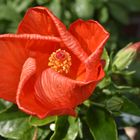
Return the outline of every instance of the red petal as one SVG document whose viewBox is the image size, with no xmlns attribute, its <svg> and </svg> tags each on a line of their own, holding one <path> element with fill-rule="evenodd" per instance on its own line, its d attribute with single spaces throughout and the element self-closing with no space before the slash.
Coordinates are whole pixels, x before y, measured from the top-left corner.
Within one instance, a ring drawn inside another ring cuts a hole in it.
<svg viewBox="0 0 140 140">
<path fill-rule="evenodd" d="M 14 44 L 15 42 L 15 44 L 19 42 L 20 41 L 24 43 L 23 45 L 21 42 L 22 46 L 26 49 L 29 49 L 33 51 L 39 51 L 44 53 L 45 52 L 50 53 L 55 50 L 55 47 L 61 42 L 60 38 L 51 36 L 44 36 L 36 34 L 17 34 L 19 35 L 15 34 L 3 34 L 5 35 L 0 35 L 0 39 L 3 39 L 13 41 L 13 40 L 16 41 L 12 43 Z"/>
<path fill-rule="evenodd" d="M 55 27 L 55 25 L 52 20 L 50 16 L 49 17 L 47 13 L 46 12 L 46 8 L 40 7 L 38 7 L 34 8 L 30 8 L 26 13 L 23 20 L 21 22 L 18 28 L 18 32 L 16 32 L 21 34 L 24 33 L 36 34 L 49 35 L 58 36 L 58 33 Z"/>
<path fill-rule="evenodd" d="M 33 74 L 34 75 L 36 71 L 36 66 L 35 59 L 31 58 L 28 58 L 25 62 L 23 66 L 22 72 L 20 78 L 19 84 L 18 86 L 17 95 L 16 99 L 18 107 L 25 112 L 32 115 L 36 115 L 36 114 L 41 118 L 46 112 L 46 111 L 43 105 L 35 98 L 34 93 L 35 92 L 34 89 L 34 78 Z"/>
<path fill-rule="evenodd" d="M 100 46 L 104 44 L 107 40 L 109 36 L 109 33 L 97 22 L 92 20 L 84 21 L 80 19 L 71 24 L 69 31 L 76 37 L 79 42 L 86 53 L 90 55 L 92 53 Z"/>
<path fill-rule="evenodd" d="M 104 72 L 101 65 L 100 59 L 102 54 L 103 48 L 106 42 L 109 37 L 109 33 L 97 22 L 92 20 L 85 21 L 81 20 L 77 20 L 77 21 L 73 23 L 70 27 L 70 31 L 77 39 L 79 41 L 85 52 L 87 52 L 88 55 L 91 55 L 85 60 L 86 74 L 86 81 L 94 80 L 98 79 L 102 79 L 100 78 L 104 77 Z"/>
<path fill-rule="evenodd" d="M 70 112 L 71 115 L 75 115 L 73 110 L 68 108 L 62 108 L 61 110 L 53 108 L 49 104 L 48 106 L 44 105 L 39 101 L 40 99 L 41 98 L 36 98 L 35 93 L 34 87 L 35 79 L 36 66 L 35 59 L 31 58 L 28 58 L 24 64 L 23 67 L 17 92 L 17 97 L 16 99 L 18 107 L 25 112 L 32 115 L 36 115 L 40 118 L 43 118 L 50 115 L 62 115 L 64 113 Z M 53 111 L 50 111 L 50 109 L 51 107 Z"/>
<path fill-rule="evenodd" d="M 46 35 L 59 36 L 62 40 L 65 46 L 71 50 L 79 59 L 83 61 L 87 58 L 87 54 L 84 52 L 79 43 L 67 30 L 63 23 L 56 17 L 46 8 L 42 7 L 36 7 L 34 8 L 30 8 L 26 14 L 23 20 L 20 24 L 18 29 L 18 33 L 24 33 L 39 34 Z"/>
<path fill-rule="evenodd" d="M 86 68 L 86 81 L 94 80 L 99 79 L 101 80 L 104 76 L 105 74 L 103 69 L 102 60 L 101 62 L 101 57 L 103 50 L 103 44 L 97 48 L 95 52 L 91 54 L 85 62 Z"/>
<path fill-rule="evenodd" d="M 22 67 L 23 64 L 27 57 L 27 51 L 23 48 L 25 44 L 25 42 L 20 40 L 13 39 L 9 39 L 8 35 L 1 35 L 0 38 L 0 98 L 2 98 L 9 101 L 14 102 L 15 102 L 16 93 L 18 84 L 21 71 Z"/>
<path fill-rule="evenodd" d="M 30 34 L 15 35 L 13 34 L 6 34 L 4 35 L 0 35 L 0 92 L 0 97 L 12 102 L 15 102 L 15 99 L 17 87 L 19 80 L 20 75 L 22 68 L 22 66 L 29 55 L 34 55 L 34 53 L 29 53 L 26 48 L 29 48 L 34 51 L 37 50 L 43 51 L 43 54 L 45 50 L 47 52 L 46 54 L 52 51 L 58 43 L 61 40 L 55 37 L 45 36 Z M 42 63 L 39 65 L 43 65 Z"/>
<path fill-rule="evenodd" d="M 67 78 L 54 71 L 51 69 L 47 69 L 43 71 L 41 76 L 37 78 L 35 82 L 34 75 L 36 71 L 36 65 L 34 59 L 30 58 L 29 58 L 24 64 L 18 88 L 17 95 L 17 103 L 19 107 L 19 108 L 28 113 L 34 115 L 36 115 L 41 118 L 52 115 L 70 115 L 74 116 L 76 115 L 74 111 L 75 107 L 80 104 L 90 96 L 96 85 L 99 80 L 98 78 L 97 81 L 84 82 L 80 82 L 73 80 Z"/>
<path fill-rule="evenodd" d="M 98 81 L 98 78 L 97 81 L 87 82 L 81 82 L 74 80 L 72 80 L 64 76 L 63 76 L 56 72 L 50 69 L 46 69 L 46 70 L 42 72 L 42 74 L 38 79 L 35 85 L 36 96 L 44 106 L 48 107 L 50 113 L 51 111 L 51 114 L 57 115 L 58 112 L 55 112 L 55 110 L 59 110 L 62 115 L 67 114 L 72 115 L 70 110 L 73 110 L 76 106 L 80 104 L 90 96 Z M 68 111 L 66 112 L 62 112 L 65 110 L 63 109 L 68 109 Z"/>
<path fill-rule="evenodd" d="M 71 65 L 70 71 L 66 76 L 71 78 L 75 80 L 84 81 L 85 79 L 85 75 L 86 71 L 85 64 L 79 61 L 77 58 L 73 57 L 72 58 L 72 67 Z"/>
</svg>

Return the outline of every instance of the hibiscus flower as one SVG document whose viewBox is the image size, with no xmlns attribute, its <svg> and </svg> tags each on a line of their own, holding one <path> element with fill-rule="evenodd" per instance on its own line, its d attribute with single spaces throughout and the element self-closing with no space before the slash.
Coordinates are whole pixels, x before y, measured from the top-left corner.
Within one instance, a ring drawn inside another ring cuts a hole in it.
<svg viewBox="0 0 140 140">
<path fill-rule="evenodd" d="M 39 118 L 43 118 L 47 116 L 54 115 L 69 115 L 76 116 L 75 108 L 84 101 L 91 95 L 97 84 L 104 76 L 104 73 L 101 60 L 101 56 L 103 51 L 103 48 L 110 34 L 97 22 L 92 20 L 84 21 L 80 19 L 71 24 L 69 29 L 66 29 L 65 25 L 55 16 L 46 8 L 42 7 L 35 7 L 29 9 L 25 15 L 19 26 L 16 34 L 8 34 L 0 35 L 0 98 L 7 100 L 16 104 L 20 109 L 29 114 L 38 116 Z"/>
</svg>

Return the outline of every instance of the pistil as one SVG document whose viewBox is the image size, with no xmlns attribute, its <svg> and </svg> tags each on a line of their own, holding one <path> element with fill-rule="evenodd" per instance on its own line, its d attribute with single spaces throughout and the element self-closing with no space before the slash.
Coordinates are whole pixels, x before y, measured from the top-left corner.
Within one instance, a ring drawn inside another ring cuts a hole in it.
<svg viewBox="0 0 140 140">
<path fill-rule="evenodd" d="M 71 57 L 69 53 L 64 50 L 59 49 L 57 50 L 50 55 L 49 60 L 48 66 L 49 66 L 54 70 L 60 73 L 65 73 L 67 74 L 70 70 L 71 65 L 72 65 L 71 61 Z"/>
</svg>

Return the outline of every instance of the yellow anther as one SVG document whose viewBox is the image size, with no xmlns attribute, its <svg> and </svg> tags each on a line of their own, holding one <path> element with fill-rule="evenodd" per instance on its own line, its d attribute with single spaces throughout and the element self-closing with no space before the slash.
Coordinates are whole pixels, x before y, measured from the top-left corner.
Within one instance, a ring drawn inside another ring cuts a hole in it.
<svg viewBox="0 0 140 140">
<path fill-rule="evenodd" d="M 49 66 L 54 70 L 60 73 L 68 73 L 72 64 L 71 61 L 71 57 L 69 53 L 64 50 L 59 49 L 57 50 L 50 55 L 49 60 L 48 66 Z"/>
</svg>

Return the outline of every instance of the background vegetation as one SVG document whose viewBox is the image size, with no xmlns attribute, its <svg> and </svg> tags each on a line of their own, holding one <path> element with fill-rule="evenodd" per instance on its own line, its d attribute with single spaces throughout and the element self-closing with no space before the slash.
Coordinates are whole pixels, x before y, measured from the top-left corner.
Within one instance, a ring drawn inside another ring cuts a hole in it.
<svg viewBox="0 0 140 140">
<path fill-rule="evenodd" d="M 94 93 L 90 98 L 77 108 L 78 117 L 74 118 L 66 116 L 56 117 L 49 117 L 43 120 L 40 120 L 34 117 L 25 114 L 18 110 L 16 106 L 6 101 L 0 100 L 0 131 L 1 139 L 32 140 L 108 140 L 129 140 L 123 129 L 128 126 L 133 126 L 138 128 L 140 123 L 140 55 L 138 52 L 136 57 L 130 57 L 128 61 L 126 61 L 126 56 L 123 52 L 122 48 L 126 46 L 128 43 L 140 41 L 140 0 L 0 0 L 0 34 L 9 33 L 15 33 L 18 25 L 28 8 L 39 5 L 47 7 L 50 9 L 69 27 L 70 23 L 79 18 L 86 19 L 93 19 L 99 21 L 110 33 L 110 38 L 106 46 L 103 56 L 107 64 L 105 68 L 106 76 L 102 82 L 97 87 Z M 121 61 L 125 61 L 123 67 L 119 68 L 120 61 L 116 63 L 116 53 Z M 54 132 L 54 125 L 56 126 Z M 127 63 L 132 61 L 132 63 Z M 121 53 L 118 51 L 121 50 Z"/>
</svg>

